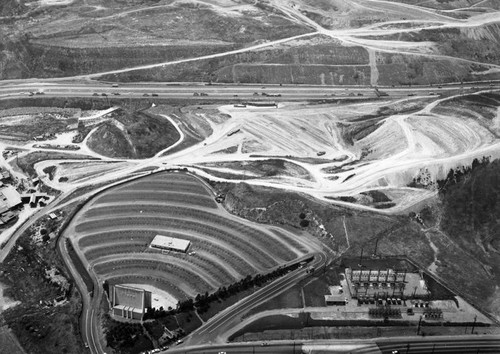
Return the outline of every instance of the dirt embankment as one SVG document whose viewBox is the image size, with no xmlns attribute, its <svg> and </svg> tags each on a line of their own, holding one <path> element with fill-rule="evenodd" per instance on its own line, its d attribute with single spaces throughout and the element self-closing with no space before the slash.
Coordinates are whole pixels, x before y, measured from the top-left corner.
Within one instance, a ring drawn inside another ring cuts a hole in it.
<svg viewBox="0 0 500 354">
<path fill-rule="evenodd" d="M 414 42 L 421 42 L 428 41 L 436 43 L 437 48 L 440 54 L 484 63 L 500 64 L 500 25 L 496 23 L 482 26 L 461 28 L 429 29 L 423 29 L 419 31 L 396 34 L 378 37 L 377 39 L 388 40 L 396 40 Z"/>
<path fill-rule="evenodd" d="M 142 112 L 134 112 L 123 110 L 118 110 L 112 113 L 113 121 L 105 123 L 98 128 L 90 137 L 88 141 L 89 147 L 100 154 L 110 157 L 131 158 L 148 158 L 153 156 L 160 151 L 170 146 L 179 140 L 180 136 L 178 132 L 171 122 L 165 118 Z"/>
<path fill-rule="evenodd" d="M 350 84 L 370 84 L 370 71 L 368 53 L 363 47 L 346 47 L 333 43 L 325 43 L 315 44 L 309 41 L 302 41 L 298 45 L 275 47 L 269 49 L 243 53 L 193 62 L 184 63 L 146 70 L 139 70 L 122 74 L 105 76 L 104 79 L 123 81 L 208 81 L 230 83 L 272 83 L 295 84 L 323 84 L 327 85 Z"/>
<path fill-rule="evenodd" d="M 143 46 L 96 48 L 68 48 L 38 44 L 25 37 L 20 40 L 0 43 L 0 79 L 14 79 L 34 77 L 58 77 L 79 75 L 130 67 L 200 56 L 237 49 L 238 45 L 232 44 L 199 45 L 157 46 Z"/>
</svg>

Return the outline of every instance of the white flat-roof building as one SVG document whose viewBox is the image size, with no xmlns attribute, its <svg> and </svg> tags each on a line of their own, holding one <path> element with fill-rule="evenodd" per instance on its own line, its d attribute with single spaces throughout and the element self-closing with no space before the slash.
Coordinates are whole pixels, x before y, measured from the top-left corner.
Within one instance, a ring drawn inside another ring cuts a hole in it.
<svg viewBox="0 0 500 354">
<path fill-rule="evenodd" d="M 156 235 L 152 241 L 150 247 L 166 250 L 171 250 L 183 252 L 186 252 L 190 245 L 190 241 L 187 240 L 160 235 Z"/>
<path fill-rule="evenodd" d="M 146 308 L 151 306 L 151 293 L 142 289 L 121 285 L 112 285 L 110 288 L 110 293 L 113 315 L 120 316 L 129 319 L 142 320 Z"/>
<path fill-rule="evenodd" d="M 7 212 L 7 211 L 15 208 L 22 204 L 21 198 L 19 194 L 14 187 L 9 185 L 4 187 L 5 188 L 0 189 L 0 214 Z"/>
</svg>

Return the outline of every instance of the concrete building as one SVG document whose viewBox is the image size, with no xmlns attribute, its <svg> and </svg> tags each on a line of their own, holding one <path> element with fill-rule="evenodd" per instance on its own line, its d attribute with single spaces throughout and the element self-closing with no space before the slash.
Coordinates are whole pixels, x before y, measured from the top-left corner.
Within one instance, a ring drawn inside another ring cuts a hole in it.
<svg viewBox="0 0 500 354">
<path fill-rule="evenodd" d="M 151 307 L 151 293 L 142 289 L 121 285 L 112 285 L 110 288 L 110 293 L 113 315 L 123 317 L 129 319 L 142 320 L 146 307 Z"/>
<path fill-rule="evenodd" d="M 14 187 L 9 185 L 10 186 L 4 186 L 0 191 L 0 214 L 16 208 L 22 204 L 21 197 Z"/>
<path fill-rule="evenodd" d="M 156 235 L 152 241 L 150 247 L 159 249 L 164 250 L 171 250 L 186 253 L 190 245 L 190 241 L 182 239 L 176 238 L 160 235 Z"/>
<path fill-rule="evenodd" d="M 330 295 L 325 295 L 325 302 L 327 306 L 345 306 L 347 303 L 345 296 L 341 294 L 334 294 Z"/>
</svg>

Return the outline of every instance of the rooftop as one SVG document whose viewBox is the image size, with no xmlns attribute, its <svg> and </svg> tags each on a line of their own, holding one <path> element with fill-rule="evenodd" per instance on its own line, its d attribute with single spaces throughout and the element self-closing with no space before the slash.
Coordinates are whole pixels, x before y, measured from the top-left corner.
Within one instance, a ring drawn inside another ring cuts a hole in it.
<svg viewBox="0 0 500 354">
<path fill-rule="evenodd" d="M 4 208 L 2 207 L 12 208 L 22 203 L 21 200 L 20 194 L 18 193 L 14 187 L 9 185 L 4 187 L 0 190 L 0 207 Z"/>
<path fill-rule="evenodd" d="M 177 250 L 185 252 L 188 248 L 190 244 L 190 241 L 182 239 L 175 238 L 161 235 L 156 235 L 152 242 L 151 241 L 151 246 L 154 247 Z"/>
</svg>

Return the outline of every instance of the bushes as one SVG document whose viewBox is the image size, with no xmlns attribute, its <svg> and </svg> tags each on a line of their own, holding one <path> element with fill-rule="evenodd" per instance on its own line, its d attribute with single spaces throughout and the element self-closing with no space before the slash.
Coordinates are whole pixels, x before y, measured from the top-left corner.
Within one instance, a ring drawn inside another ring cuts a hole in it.
<svg viewBox="0 0 500 354">
<path fill-rule="evenodd" d="M 310 223 L 309 220 L 304 219 L 300 221 L 300 226 L 303 227 L 308 227 Z"/>
</svg>

